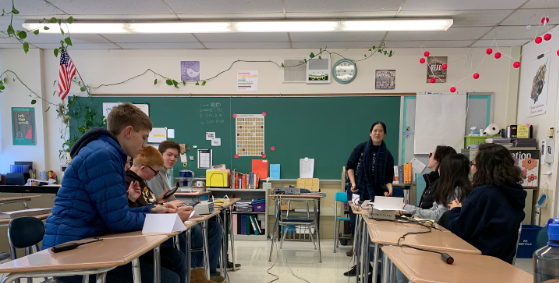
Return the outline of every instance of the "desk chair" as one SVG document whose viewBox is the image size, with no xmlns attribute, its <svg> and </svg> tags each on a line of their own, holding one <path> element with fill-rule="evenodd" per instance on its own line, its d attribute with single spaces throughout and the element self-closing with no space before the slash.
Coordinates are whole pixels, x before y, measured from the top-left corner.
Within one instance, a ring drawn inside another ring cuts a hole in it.
<svg viewBox="0 0 559 283">
<path fill-rule="evenodd" d="M 392 197 L 404 197 L 404 191 L 402 187 L 398 186 L 393 186 L 393 190 Z"/>
<path fill-rule="evenodd" d="M 16 249 L 25 249 L 27 255 L 40 251 L 38 243 L 42 241 L 45 231 L 44 225 L 42 221 L 34 217 L 20 217 L 10 220 L 8 228 L 8 236 L 11 259 L 13 260 L 17 259 Z M 31 283 L 32 279 L 28 277 L 28 282 Z"/>
<path fill-rule="evenodd" d="M 334 248 L 334 253 L 336 253 L 336 248 L 339 248 L 338 239 L 339 241 L 339 222 L 342 221 L 350 221 L 350 218 L 343 217 L 339 217 L 337 212 L 338 202 L 346 203 L 348 202 L 347 197 L 347 193 L 345 192 L 336 192 L 335 197 L 335 204 L 334 202 L 335 210 L 335 227 Z"/>
<path fill-rule="evenodd" d="M 517 255 L 518 248 L 521 234 L 522 228 L 522 223 L 520 223 L 518 233 L 516 246 L 515 253 L 513 259 L 512 265 L 514 266 L 515 264 L 516 259 Z"/>
<path fill-rule="evenodd" d="M 309 234 L 315 250 L 317 250 L 317 246 L 315 242 L 315 239 L 312 234 L 312 230 L 310 229 L 310 225 L 314 225 L 315 227 L 314 231 L 318 244 L 319 262 L 322 263 L 321 251 L 320 246 L 320 238 L 319 234 L 318 223 L 317 206 L 316 201 L 312 201 L 313 203 L 313 214 L 310 213 L 310 208 L 308 204 L 309 200 L 300 200 L 306 202 L 307 209 L 306 213 L 308 217 L 289 217 L 289 214 L 287 213 L 286 217 L 279 220 L 279 227 L 283 234 L 281 238 L 280 245 L 279 249 L 282 249 L 284 241 L 291 225 L 304 225 L 308 227 Z M 289 207 L 290 201 L 288 201 L 288 209 Z"/>
</svg>

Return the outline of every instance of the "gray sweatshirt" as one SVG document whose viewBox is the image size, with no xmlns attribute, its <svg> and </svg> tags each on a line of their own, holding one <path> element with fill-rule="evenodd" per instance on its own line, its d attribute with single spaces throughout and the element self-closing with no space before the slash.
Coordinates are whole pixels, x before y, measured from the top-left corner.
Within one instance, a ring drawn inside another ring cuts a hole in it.
<svg viewBox="0 0 559 283">
<path fill-rule="evenodd" d="M 449 198 L 445 204 L 440 204 L 435 202 L 430 209 L 422 209 L 416 206 L 410 205 L 405 205 L 403 209 L 404 213 L 410 213 L 414 216 L 424 219 L 428 219 L 438 221 L 444 212 L 448 211 L 448 206 L 453 200 L 457 198 L 460 200 L 462 199 L 461 189 L 456 187 L 453 195 Z"/>
<path fill-rule="evenodd" d="M 162 166 L 161 165 L 159 172 L 160 173 L 151 180 L 146 182 L 148 186 L 152 191 L 156 197 L 158 197 L 162 194 L 172 189 L 171 188 L 171 187 L 168 180 L 169 180 L 168 173 L 167 175 L 167 170 Z M 176 199 L 174 195 L 170 197 L 169 197 L 168 201 L 172 201 Z"/>
</svg>

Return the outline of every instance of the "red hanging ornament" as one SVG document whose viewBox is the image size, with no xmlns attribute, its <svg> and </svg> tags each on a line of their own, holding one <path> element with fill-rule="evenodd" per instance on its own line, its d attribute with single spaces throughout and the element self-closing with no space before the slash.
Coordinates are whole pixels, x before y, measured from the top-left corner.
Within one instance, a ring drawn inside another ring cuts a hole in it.
<svg viewBox="0 0 559 283">
<path fill-rule="evenodd" d="M 426 62 L 425 58 L 422 58 L 418 61 L 422 64 L 424 64 Z"/>
<path fill-rule="evenodd" d="M 494 56 L 495 56 L 496 60 L 497 59 L 501 58 L 501 53 L 500 52 L 496 52 Z"/>
<path fill-rule="evenodd" d="M 233 114 L 232 116 L 233 118 L 237 118 L 237 114 Z"/>
<path fill-rule="evenodd" d="M 540 37 L 536 37 L 535 39 L 535 43 L 538 44 L 540 44 L 542 42 L 542 38 Z"/>
<path fill-rule="evenodd" d="M 559 57 L 559 51 L 558 49 L 557 54 Z"/>
<path fill-rule="evenodd" d="M 520 62 L 516 61 L 518 62 L 514 62 L 513 67 L 515 68 L 519 68 L 520 66 Z"/>
<path fill-rule="evenodd" d="M 262 158 L 266 158 L 266 154 L 262 154 Z"/>
<path fill-rule="evenodd" d="M 271 148 L 271 151 L 275 151 L 275 146 L 271 146 L 270 150 Z"/>
<path fill-rule="evenodd" d="M 541 19 L 541 23 L 545 25 L 545 24 L 549 23 L 549 18 L 548 17 L 544 17 Z"/>
<path fill-rule="evenodd" d="M 547 41 L 549 41 L 552 37 L 550 33 L 546 33 L 544 36 L 544 40 Z"/>
<path fill-rule="evenodd" d="M 432 83 L 436 83 L 436 79 L 435 78 L 431 78 L 430 81 Z"/>
<path fill-rule="evenodd" d="M 474 73 L 473 76 L 474 79 L 478 79 L 479 77 L 479 73 Z"/>
<path fill-rule="evenodd" d="M 448 64 L 444 64 L 441 66 L 443 70 L 444 68 L 446 70 L 448 66 L 446 65 Z"/>
<path fill-rule="evenodd" d="M 268 115 L 266 114 L 268 113 L 264 112 L 262 114 L 264 117 Z"/>
<path fill-rule="evenodd" d="M 452 93 L 456 92 L 456 86 L 455 88 L 454 86 L 450 88 L 450 90 Z"/>
<path fill-rule="evenodd" d="M 239 157 L 238 153 L 237 155 L 236 153 L 234 156 L 235 159 L 238 159 Z"/>
<path fill-rule="evenodd" d="M 425 51 L 424 53 L 424 57 L 429 57 L 430 53 L 431 52 Z"/>
<path fill-rule="evenodd" d="M 488 55 L 492 54 L 493 50 L 491 48 L 487 48 L 486 50 L 486 54 Z"/>
</svg>

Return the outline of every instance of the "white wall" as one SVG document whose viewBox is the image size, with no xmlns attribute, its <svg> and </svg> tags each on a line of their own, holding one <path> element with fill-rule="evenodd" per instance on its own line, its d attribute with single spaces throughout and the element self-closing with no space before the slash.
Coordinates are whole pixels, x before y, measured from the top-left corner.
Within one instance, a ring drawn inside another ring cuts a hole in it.
<svg viewBox="0 0 559 283">
<path fill-rule="evenodd" d="M 112 94 L 151 94 L 155 95 L 202 94 L 239 94 L 236 90 L 236 70 L 259 70 L 259 89 L 257 94 L 373 93 L 411 93 L 428 91 L 435 92 L 449 92 L 450 85 L 426 83 L 426 65 L 418 63 L 423 53 L 420 49 L 394 49 L 396 55 L 390 58 L 379 55 L 358 64 L 358 76 L 350 85 L 342 85 L 335 82 L 325 85 L 287 84 L 282 83 L 284 69 L 268 63 L 239 63 L 232 67 L 231 71 L 210 82 L 205 86 L 188 85 L 179 89 L 167 86 L 161 80 L 157 86 L 153 86 L 154 76 L 149 74 L 122 85 L 97 89 L 93 93 Z M 106 51 L 70 50 L 70 54 L 78 70 L 89 85 L 94 86 L 104 83 L 115 83 L 139 74 L 149 68 L 164 75 L 180 80 L 180 60 L 201 60 L 202 79 L 208 77 L 229 67 L 232 61 L 239 59 L 256 60 L 272 60 L 281 64 L 284 58 L 306 57 L 312 50 L 282 49 L 280 50 L 114 50 Z M 498 61 L 489 56 L 477 70 L 480 74 L 480 79 L 475 80 L 468 78 L 456 86 L 459 91 L 495 92 L 495 109 L 494 122 L 504 126 L 509 108 L 507 104 L 511 99 L 516 100 L 516 92 L 509 96 L 509 78 L 516 79 L 511 73 L 512 62 L 504 56 Z M 56 117 L 56 111 L 45 112 L 45 136 L 46 144 L 45 163 L 48 168 L 59 169 L 58 151 L 62 143 L 59 132 L 60 122 Z M 464 60 L 464 56 L 470 54 L 470 49 L 449 48 L 441 49 L 428 49 L 434 56 L 448 56 L 449 65 L 448 74 L 449 82 L 455 82 L 469 75 L 472 69 L 469 61 Z M 53 57 L 52 50 L 44 50 L 42 60 L 43 92 L 49 100 L 59 102 L 58 98 L 50 96 L 55 89 L 52 82 L 57 78 L 58 58 Z M 396 69 L 396 89 L 392 91 L 378 91 L 374 89 L 374 72 L 378 69 Z M 331 50 L 353 59 L 363 58 L 364 50 Z M 471 50 L 474 58 L 473 69 L 477 68 L 485 55 L 485 48 Z M 39 58 L 29 58 L 29 53 L 25 59 L 33 61 L 27 67 L 37 72 L 39 68 Z M 24 81 L 36 79 L 21 70 Z M 502 54 L 510 54 L 512 48 L 501 48 Z M 70 93 L 79 93 L 79 87 L 75 84 Z M 341 58 L 333 54 L 333 63 Z M 37 91 L 42 86 L 36 85 Z M 2 123 L 7 119 L 2 117 Z"/>
<path fill-rule="evenodd" d="M 534 131 L 534 136 L 539 142 L 546 137 L 547 130 L 551 127 L 558 128 L 559 123 L 557 114 L 558 100 L 559 57 L 557 54 L 557 46 L 559 46 L 559 27 L 550 31 L 552 38 L 550 41 L 544 41 L 540 44 L 536 44 L 533 41 L 523 46 L 523 52 L 522 56 L 518 103 L 518 109 L 517 124 L 524 124 L 529 123 L 535 126 Z M 551 62 L 548 68 L 549 83 L 547 87 L 547 110 L 545 114 L 528 118 L 528 107 L 532 103 L 530 99 L 531 90 L 534 74 L 528 67 L 531 61 L 539 55 L 550 49 Z M 540 187 L 548 194 L 548 201 L 546 209 L 542 213 L 542 221 L 546 221 L 548 218 L 557 216 L 557 202 L 559 199 L 555 197 L 557 193 L 557 187 L 559 175 L 557 173 L 559 160 L 559 156 L 556 151 L 551 175 L 541 175 L 547 170 L 547 165 L 542 165 L 540 173 Z M 556 138 L 555 149 L 559 145 L 559 140 Z"/>
</svg>

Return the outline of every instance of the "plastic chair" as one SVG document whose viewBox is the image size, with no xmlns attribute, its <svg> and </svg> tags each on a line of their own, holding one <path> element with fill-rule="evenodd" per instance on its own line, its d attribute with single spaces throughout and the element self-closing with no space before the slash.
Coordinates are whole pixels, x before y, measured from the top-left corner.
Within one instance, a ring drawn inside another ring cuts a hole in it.
<svg viewBox="0 0 559 283">
<path fill-rule="evenodd" d="M 45 231 L 44 225 L 42 221 L 34 217 L 22 217 L 13 219 L 9 222 L 8 231 L 8 237 L 10 249 L 10 254 L 13 261 L 17 258 L 16 249 L 26 249 L 26 255 L 28 255 L 39 251 L 38 243 L 42 241 Z M 28 278 L 27 282 L 31 283 L 33 279 Z"/>
<path fill-rule="evenodd" d="M 338 202 L 346 203 L 348 202 L 347 197 L 347 193 L 345 192 L 336 192 L 335 197 L 335 226 L 334 249 L 334 253 L 336 253 L 336 248 L 339 248 L 339 222 L 342 221 L 350 221 L 350 218 L 343 217 L 339 217 L 337 212 Z"/>
</svg>

